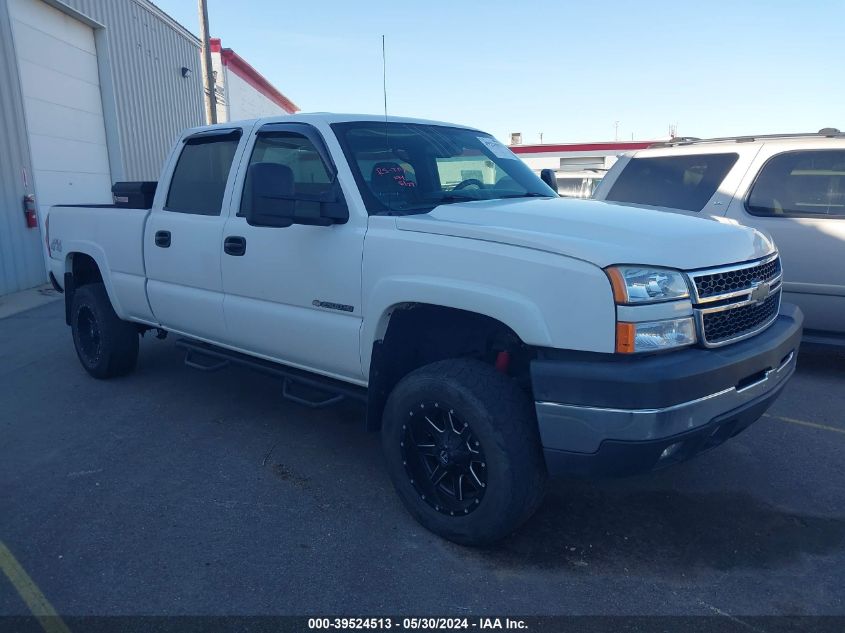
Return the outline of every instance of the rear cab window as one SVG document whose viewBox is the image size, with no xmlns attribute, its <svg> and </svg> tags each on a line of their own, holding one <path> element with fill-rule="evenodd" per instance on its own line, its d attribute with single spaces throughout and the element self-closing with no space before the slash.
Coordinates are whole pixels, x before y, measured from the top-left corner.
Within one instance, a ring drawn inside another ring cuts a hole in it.
<svg viewBox="0 0 845 633">
<path fill-rule="evenodd" d="M 240 129 L 213 133 L 201 133 L 186 140 L 172 175 L 165 205 L 165 211 L 214 216 L 220 215 L 225 191 L 231 168 L 241 135 Z"/>
<path fill-rule="evenodd" d="M 699 212 L 704 208 L 739 158 L 738 153 L 709 153 L 705 154 L 634 158 L 626 165 L 607 195 L 606 200 L 620 202 L 663 207 Z"/>
<path fill-rule="evenodd" d="M 800 150 L 787 152 L 774 156 L 764 165 L 751 188 L 746 204 L 746 209 L 751 215 L 777 217 L 824 217 L 845 218 L 845 150 Z"/>
</svg>

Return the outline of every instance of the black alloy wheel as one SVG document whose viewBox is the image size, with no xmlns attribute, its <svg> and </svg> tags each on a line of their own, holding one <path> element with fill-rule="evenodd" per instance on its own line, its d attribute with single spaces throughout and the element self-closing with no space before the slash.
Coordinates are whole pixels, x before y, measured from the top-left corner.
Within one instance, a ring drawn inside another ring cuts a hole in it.
<svg viewBox="0 0 845 633">
<path fill-rule="evenodd" d="M 90 375 L 102 379 L 126 375 L 135 368 L 139 349 L 139 334 L 137 325 L 120 319 L 115 312 L 102 283 L 91 283 L 76 288 L 71 297 L 71 327 L 74 345 L 81 364 Z"/>
<path fill-rule="evenodd" d="M 85 360 L 91 365 L 96 365 L 98 362 L 102 353 L 102 343 L 100 331 L 96 318 L 90 307 L 84 305 L 79 308 L 77 315 L 77 321 L 79 348 L 80 353 L 85 356 Z"/>
<path fill-rule="evenodd" d="M 542 500 L 547 475 L 531 397 L 514 380 L 482 361 L 461 358 L 437 361 L 411 371 L 398 382 L 388 397 L 382 420 L 382 444 L 387 469 L 395 489 L 406 508 L 424 527 L 454 542 L 469 545 L 490 544 L 508 535 L 532 515 Z"/>
<path fill-rule="evenodd" d="M 400 447 L 404 466 L 411 483 L 422 499 L 438 512 L 452 516 L 470 513 L 479 505 L 484 495 L 487 484 L 487 465 L 483 448 L 467 422 L 460 419 L 454 410 L 437 402 L 423 402 L 408 412 L 408 419 L 404 425 Z"/>
</svg>

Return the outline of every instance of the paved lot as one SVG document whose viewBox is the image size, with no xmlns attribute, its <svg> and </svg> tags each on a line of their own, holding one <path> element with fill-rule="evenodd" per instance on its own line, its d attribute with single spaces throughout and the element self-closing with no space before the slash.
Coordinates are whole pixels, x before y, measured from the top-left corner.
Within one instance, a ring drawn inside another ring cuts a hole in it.
<svg viewBox="0 0 845 633">
<path fill-rule="evenodd" d="M 237 368 L 208 375 L 185 368 L 172 341 L 144 340 L 138 371 L 128 378 L 103 383 L 87 377 L 76 359 L 59 302 L 0 320 L 0 539 L 61 614 L 323 614 L 327 613 L 506 614 L 845 614 L 845 418 L 845 354 L 802 353 L 797 375 L 770 414 L 738 438 L 693 462 L 651 476 L 598 483 L 556 482 L 537 516 L 513 538 L 490 550 L 465 549 L 440 540 L 417 526 L 400 505 L 383 471 L 377 436 L 361 432 L 362 410 L 354 405 L 316 413 L 281 400 L 278 381 Z M 0 573 L 0 614 L 26 614 L 26 606 L 11 583 Z"/>
</svg>

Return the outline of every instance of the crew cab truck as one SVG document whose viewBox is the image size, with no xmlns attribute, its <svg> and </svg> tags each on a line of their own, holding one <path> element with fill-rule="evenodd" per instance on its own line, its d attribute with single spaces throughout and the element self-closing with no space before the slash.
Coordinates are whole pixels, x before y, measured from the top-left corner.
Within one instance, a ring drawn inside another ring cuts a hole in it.
<svg viewBox="0 0 845 633">
<path fill-rule="evenodd" d="M 67 318 L 81 365 L 96 379 L 129 374 L 137 363 L 140 333 L 178 334 L 189 365 L 210 370 L 234 362 L 281 375 L 286 396 L 316 407 L 347 397 L 367 402 L 366 428 L 381 432 L 386 465 L 396 490 L 411 514 L 429 530 L 462 544 L 490 543 L 512 532 L 539 507 L 548 474 L 619 475 L 647 471 L 685 460 L 734 436 L 758 418 L 783 389 L 795 367 L 802 326 L 801 311 L 780 302 L 781 266 L 774 243 L 755 229 L 594 201 L 561 199 L 506 147 L 481 130 L 423 120 L 352 115 L 303 114 L 187 130 L 172 149 L 150 203 L 87 207 L 55 206 L 49 213 L 47 241 L 52 278 L 64 292 Z"/>
</svg>

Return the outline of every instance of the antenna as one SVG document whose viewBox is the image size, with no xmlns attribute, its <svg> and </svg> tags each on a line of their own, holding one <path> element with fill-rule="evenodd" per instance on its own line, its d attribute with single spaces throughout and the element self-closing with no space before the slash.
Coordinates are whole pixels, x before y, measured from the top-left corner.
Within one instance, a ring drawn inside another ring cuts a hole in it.
<svg viewBox="0 0 845 633">
<path fill-rule="evenodd" d="M 382 35 L 382 47 L 383 69 L 383 88 L 384 106 L 384 110 L 385 120 L 387 120 L 387 115 L 388 111 L 387 102 L 386 75 L 386 54 L 385 39 L 385 35 Z"/>
<path fill-rule="evenodd" d="M 387 93 L 386 82 L 386 54 L 385 35 L 382 33 L 382 51 L 383 73 L 383 88 L 384 110 L 385 136 L 386 153 L 390 154 L 390 139 L 389 135 L 390 129 L 388 118 Z M 389 216 L 393 213 L 391 196 L 389 194 L 384 202 Z"/>
</svg>

